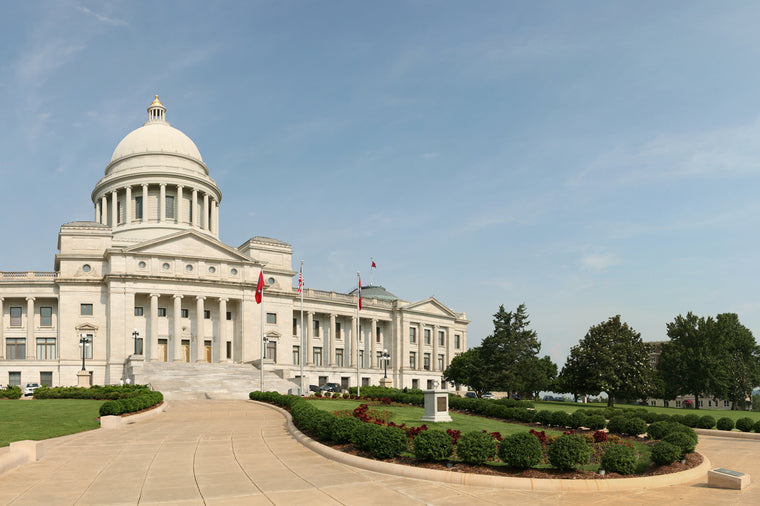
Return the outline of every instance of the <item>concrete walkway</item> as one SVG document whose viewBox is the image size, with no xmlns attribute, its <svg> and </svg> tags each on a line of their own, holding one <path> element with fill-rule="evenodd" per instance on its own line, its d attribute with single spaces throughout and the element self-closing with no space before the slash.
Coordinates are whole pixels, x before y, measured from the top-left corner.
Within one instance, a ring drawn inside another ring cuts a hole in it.
<svg viewBox="0 0 760 506">
<path fill-rule="evenodd" d="M 760 484 L 741 492 L 712 489 L 705 487 L 706 478 L 696 483 L 631 492 L 530 492 L 447 484 L 381 474 L 358 469 L 326 459 L 301 445 L 287 432 L 283 415 L 269 408 L 245 401 L 173 401 L 164 414 L 117 430 L 97 430 L 48 441 L 45 447 L 45 458 L 13 470 L 0 477 L 0 504 L 26 505 L 115 504 L 202 504 L 215 505 L 302 504 L 399 505 L 412 504 L 554 504 L 558 502 L 586 505 L 604 503 L 643 504 L 680 502 L 686 504 L 760 504 Z M 750 473 L 754 479 L 760 479 L 760 443 L 736 439 L 701 436 L 700 451 L 708 455 L 714 467 L 726 467 Z"/>
</svg>

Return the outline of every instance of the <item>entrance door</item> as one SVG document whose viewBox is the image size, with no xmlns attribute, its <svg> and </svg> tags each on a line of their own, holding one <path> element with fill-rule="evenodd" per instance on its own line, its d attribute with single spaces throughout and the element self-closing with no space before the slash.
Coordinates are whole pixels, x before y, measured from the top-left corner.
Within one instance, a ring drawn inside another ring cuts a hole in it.
<svg viewBox="0 0 760 506">
<path fill-rule="evenodd" d="M 206 362 L 211 363 L 212 359 L 212 345 L 210 340 L 206 340 L 205 342 L 204 340 L 204 352 L 205 360 Z"/>
<path fill-rule="evenodd" d="M 183 361 L 187 363 L 191 362 L 190 361 L 190 340 L 188 339 L 182 339 L 181 341 L 182 353 Z"/>
<path fill-rule="evenodd" d="M 160 361 L 167 362 L 167 339 L 158 339 L 158 343 L 157 358 Z"/>
</svg>

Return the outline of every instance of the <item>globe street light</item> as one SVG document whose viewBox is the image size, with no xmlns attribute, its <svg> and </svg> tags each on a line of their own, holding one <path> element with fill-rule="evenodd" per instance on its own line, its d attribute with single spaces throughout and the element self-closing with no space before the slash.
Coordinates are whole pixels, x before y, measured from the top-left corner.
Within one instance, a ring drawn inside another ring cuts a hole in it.
<svg viewBox="0 0 760 506">
<path fill-rule="evenodd" d="M 384 379 L 387 379 L 387 366 L 390 359 L 391 358 L 387 350 L 388 349 L 384 349 L 380 357 L 380 360 L 383 361 L 384 367 Z"/>
<path fill-rule="evenodd" d="M 83 333 L 81 334 L 80 335 L 80 339 L 79 343 L 81 348 L 82 358 L 82 371 L 85 371 L 85 369 L 86 346 L 90 341 L 87 335 Z"/>
</svg>

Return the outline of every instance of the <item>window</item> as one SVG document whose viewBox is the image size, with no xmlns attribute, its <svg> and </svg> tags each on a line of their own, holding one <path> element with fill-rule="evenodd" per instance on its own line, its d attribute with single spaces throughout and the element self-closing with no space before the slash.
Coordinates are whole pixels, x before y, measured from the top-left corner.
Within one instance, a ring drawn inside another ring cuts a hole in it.
<svg viewBox="0 0 760 506">
<path fill-rule="evenodd" d="M 729 407 L 730 405 L 729 401 L 725 400 L 723 402 L 723 407 Z"/>
<path fill-rule="evenodd" d="M 45 327 L 52 327 L 52 307 L 40 307 L 40 326 Z"/>
<path fill-rule="evenodd" d="M 226 357 L 227 359 L 231 359 L 232 357 L 232 343 L 231 341 L 227 341 L 226 344 Z"/>
<path fill-rule="evenodd" d="M 6 338 L 6 359 L 11 360 L 20 360 L 25 358 L 26 351 L 25 348 L 25 338 Z"/>
<path fill-rule="evenodd" d="M 181 316 L 181 318 L 189 318 L 189 310 L 187 309 L 182 309 L 180 310 Z"/>
<path fill-rule="evenodd" d="M 211 315 L 210 310 L 204 310 L 203 313 L 204 319 L 211 319 Z"/>
<path fill-rule="evenodd" d="M 342 339 L 341 326 L 341 322 L 336 322 L 335 327 L 335 335 L 336 339 Z"/>
<path fill-rule="evenodd" d="M 439 331 L 438 334 L 438 345 L 440 346 L 444 345 L 445 341 L 445 334 L 443 331 Z"/>
<path fill-rule="evenodd" d="M 319 376 L 318 379 L 318 386 L 324 386 L 328 381 L 328 377 L 326 376 Z"/>
<path fill-rule="evenodd" d="M 47 372 L 41 371 L 40 374 L 40 385 L 50 387 L 52 386 L 52 372 Z"/>
<path fill-rule="evenodd" d="M 455 334 L 455 349 L 460 349 L 460 336 L 459 334 Z"/>
<path fill-rule="evenodd" d="M 359 350 L 359 366 L 362 367 L 366 367 L 365 361 L 364 358 L 364 350 Z"/>
<path fill-rule="evenodd" d="M 162 264 L 162 269 L 165 270 L 169 270 L 170 268 L 170 264 L 165 262 L 165 263 Z"/>
<path fill-rule="evenodd" d="M 231 321 L 232 319 L 232 313 L 230 312 L 226 312 L 226 320 Z"/>
<path fill-rule="evenodd" d="M 265 352 L 265 358 L 273 361 L 273 363 L 277 363 L 277 341 L 270 340 L 266 343 Z"/>
<path fill-rule="evenodd" d="M 86 334 L 87 340 L 84 346 L 84 350 L 81 349 L 81 342 L 80 345 L 80 358 L 82 358 L 82 354 L 84 354 L 84 358 L 89 359 L 93 358 L 93 334 Z"/>
<path fill-rule="evenodd" d="M 165 317 L 167 316 L 167 312 L 166 308 L 162 308 L 160 307 L 158 308 L 157 309 L 157 313 L 158 317 Z"/>
<path fill-rule="evenodd" d="M 313 352 L 314 365 L 317 366 L 322 366 L 322 348 L 320 347 L 314 347 Z"/>
<path fill-rule="evenodd" d="M 185 266 L 187 272 L 189 273 L 193 271 L 193 266 L 191 264 L 187 264 L 186 267 Z"/>
<path fill-rule="evenodd" d="M 370 386 L 370 378 L 366 377 L 362 377 L 362 386 L 365 387 Z"/>
<path fill-rule="evenodd" d="M 175 197 L 168 194 L 165 198 L 165 217 L 168 219 L 175 219 L 175 209 L 174 207 Z"/>
<path fill-rule="evenodd" d="M 295 365 L 300 365 L 300 346 L 298 345 L 293 345 L 292 349 L 293 363 Z"/>
<path fill-rule="evenodd" d="M 429 329 L 424 329 L 424 344 L 429 345 L 431 344 L 431 330 Z"/>
<path fill-rule="evenodd" d="M 381 341 L 381 335 L 380 328 L 378 325 L 375 330 L 376 342 L 376 343 L 380 343 Z"/>
<path fill-rule="evenodd" d="M 412 327 L 410 327 L 409 330 L 409 342 L 411 343 L 415 343 L 416 341 L 416 328 Z"/>
<path fill-rule="evenodd" d="M 135 219 L 138 220 L 142 220 L 143 218 L 143 200 L 142 196 L 139 196 L 135 197 Z"/>
<path fill-rule="evenodd" d="M 316 337 L 320 337 L 319 326 L 319 322 L 318 320 L 314 320 L 313 323 L 313 336 Z"/>
<path fill-rule="evenodd" d="M 681 406 L 681 402 L 680 400 L 676 400 L 675 403 L 677 408 L 680 408 Z"/>
<path fill-rule="evenodd" d="M 141 261 L 138 263 L 138 267 L 141 269 L 145 269 L 147 267 L 147 263 L 145 261 Z"/>
<path fill-rule="evenodd" d="M 89 316 L 93 315 L 93 305 L 91 304 L 80 304 L 80 315 L 84 315 L 82 316 L 89 315 Z"/>
<path fill-rule="evenodd" d="M 412 369 L 416 369 L 416 352 L 410 352 L 409 357 L 409 367 Z"/>
<path fill-rule="evenodd" d="M 277 322 L 277 317 L 276 313 L 267 313 L 266 316 L 266 323 L 269 324 L 276 324 Z"/>
<path fill-rule="evenodd" d="M 650 403 L 651 406 L 656 407 L 657 403 L 656 404 L 656 400 L 651 400 Z"/>
<path fill-rule="evenodd" d="M 440 354 L 439 356 L 438 354 L 437 365 L 438 371 L 442 371 L 445 369 L 444 364 L 444 355 Z"/>
<path fill-rule="evenodd" d="M 434 387 L 434 380 L 430 379 L 428 379 L 427 382 L 427 388 L 428 390 L 432 390 Z"/>
<path fill-rule="evenodd" d="M 122 203 L 119 201 L 117 201 L 117 223 L 121 224 L 124 221 L 122 217 Z"/>
<path fill-rule="evenodd" d="M 22 307 L 10 307 L 10 326 L 14 327 L 18 327 L 22 326 Z"/>
<path fill-rule="evenodd" d="M 144 309 L 145 308 L 136 306 L 135 308 L 134 306 L 134 316 L 144 316 Z"/>
<path fill-rule="evenodd" d="M 430 353 L 424 353 L 423 358 L 423 368 L 426 370 L 430 370 Z"/>
<path fill-rule="evenodd" d="M 90 272 L 91 268 L 92 267 L 88 264 L 84 264 L 82 268 L 83 272 L 88 273 L 86 272 Z"/>
<path fill-rule="evenodd" d="M 293 318 L 292 323 L 292 332 L 293 336 L 296 336 L 298 334 L 297 329 L 297 318 Z"/>
<path fill-rule="evenodd" d="M 344 363 L 344 351 L 342 348 L 338 348 L 335 352 L 336 366 L 341 367 L 343 367 Z"/>
<path fill-rule="evenodd" d="M 9 372 L 9 383 L 8 381 L 9 386 L 20 386 L 21 384 L 21 375 L 20 371 L 15 371 L 17 372 Z"/>
<path fill-rule="evenodd" d="M 412 389 L 419 389 L 419 379 L 412 379 Z"/>
<path fill-rule="evenodd" d="M 705 407 L 703 405 L 703 400 L 700 400 L 699 402 L 699 406 L 701 407 Z"/>
<path fill-rule="evenodd" d="M 36 341 L 37 345 L 36 352 L 36 358 L 39 360 L 56 360 L 56 338 L 52 337 L 53 338 L 37 338 Z"/>
<path fill-rule="evenodd" d="M 216 268 L 214 266 L 210 266 L 209 268 L 208 266 L 208 272 L 212 274 L 214 274 L 216 272 Z"/>
</svg>

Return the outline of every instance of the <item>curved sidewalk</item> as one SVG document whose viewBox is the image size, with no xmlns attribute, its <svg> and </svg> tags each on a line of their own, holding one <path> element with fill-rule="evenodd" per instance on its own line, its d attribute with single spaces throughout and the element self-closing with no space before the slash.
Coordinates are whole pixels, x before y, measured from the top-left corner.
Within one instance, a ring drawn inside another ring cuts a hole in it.
<svg viewBox="0 0 760 506">
<path fill-rule="evenodd" d="M 349 466 L 323 457 L 303 446 L 287 431 L 285 417 L 275 410 L 246 401 L 172 401 L 164 414 L 115 430 L 98 430 L 46 441 L 45 458 L 8 472 L 0 478 L 0 504 L 193 504 L 308 504 L 312 506 L 323 504 L 394 504 L 515 504 L 522 503 L 555 504 L 558 500 L 571 504 L 607 503 L 640 504 L 667 501 L 682 501 L 686 504 L 760 504 L 760 487 L 754 485 L 742 492 L 706 488 L 706 478 L 690 484 L 627 492 L 532 492 L 434 482 L 382 474 Z M 756 457 L 759 443 L 727 438 L 702 436 L 699 450 L 707 455 L 715 467 L 728 467 L 753 474 L 760 480 L 760 463 Z"/>
</svg>

